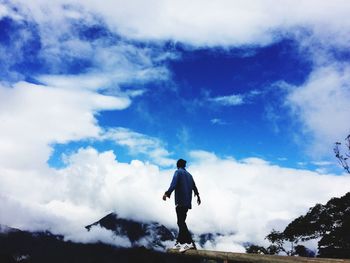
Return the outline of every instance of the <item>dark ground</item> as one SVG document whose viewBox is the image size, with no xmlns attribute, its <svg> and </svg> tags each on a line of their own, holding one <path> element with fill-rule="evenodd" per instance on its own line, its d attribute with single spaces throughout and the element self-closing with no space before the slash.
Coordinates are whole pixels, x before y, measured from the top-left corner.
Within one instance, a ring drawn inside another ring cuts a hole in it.
<svg viewBox="0 0 350 263">
<path fill-rule="evenodd" d="M 166 253 L 158 252 L 143 248 L 137 248 L 123 249 L 101 243 L 93 244 L 83 244 L 63 241 L 62 237 L 53 235 L 49 233 L 33 233 L 22 231 L 16 231 L 5 234 L 0 232 L 0 263 L 14 262 L 39 263 L 110 263 L 148 262 L 153 263 L 175 263 L 179 262 L 190 263 L 201 262 L 199 259 L 187 258 L 183 255 L 171 255 Z"/>
</svg>

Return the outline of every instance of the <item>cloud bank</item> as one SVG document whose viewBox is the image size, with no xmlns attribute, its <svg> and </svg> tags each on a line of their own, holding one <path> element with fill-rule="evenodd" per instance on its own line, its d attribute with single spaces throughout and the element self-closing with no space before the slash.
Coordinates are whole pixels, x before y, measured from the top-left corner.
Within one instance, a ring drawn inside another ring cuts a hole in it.
<svg viewBox="0 0 350 263">
<path fill-rule="evenodd" d="M 255 44 L 260 45 L 266 45 L 301 27 L 305 27 L 318 38 L 335 43 L 347 45 L 349 38 L 347 34 L 350 23 L 348 14 L 349 2 L 344 0 L 331 1 L 299 1 L 296 5 L 295 1 L 289 0 L 282 4 L 273 0 L 257 1 L 233 1 L 224 0 L 215 2 L 209 1 L 173 1 L 169 0 L 163 1 L 158 0 L 150 1 L 136 0 L 127 2 L 123 1 L 106 1 L 102 4 L 98 1 L 92 0 L 84 1 L 76 0 L 72 1 L 58 0 L 52 1 L 48 4 L 42 0 L 35 0 L 29 5 L 24 1 L 15 1 L 19 3 L 39 21 L 45 21 L 64 17 L 75 18 L 80 18 L 82 14 L 81 10 L 101 15 L 111 29 L 126 37 L 143 41 L 148 40 L 155 41 L 172 40 L 190 44 L 196 46 L 234 46 Z M 51 16 L 45 16 L 48 12 Z"/>
<path fill-rule="evenodd" d="M 148 222 L 157 221 L 171 228 L 176 228 L 176 220 L 173 201 L 165 202 L 161 200 L 162 195 L 169 186 L 174 170 L 164 170 L 154 165 L 135 160 L 130 163 L 119 163 L 112 151 L 100 152 L 90 147 L 82 149 L 68 157 L 68 167 L 58 170 L 52 169 L 33 173 L 11 172 L 1 169 L 1 215 L 0 220 L 3 224 L 30 230 L 48 229 L 54 232 L 66 235 L 69 240 L 84 241 L 103 240 L 108 243 L 119 243 L 106 232 L 96 231 L 90 234 L 84 232 L 83 227 L 93 222 L 112 211 L 116 211 L 120 216 Z M 202 151 L 193 151 L 189 168 L 196 181 L 203 201 L 201 206 L 194 206 L 188 217 L 188 224 L 195 235 L 206 233 L 219 233 L 223 235 L 213 243 L 208 243 L 204 247 L 234 251 L 244 251 L 243 243 L 250 242 L 265 244 L 264 238 L 272 228 L 281 229 L 293 219 L 318 202 L 326 202 L 329 198 L 346 193 L 350 177 L 319 174 L 315 172 L 280 167 L 269 163 L 261 159 L 253 158 L 238 161 L 232 158 L 220 158 L 214 154 Z M 128 246 L 125 242 L 120 241 L 122 246 Z"/>
</svg>

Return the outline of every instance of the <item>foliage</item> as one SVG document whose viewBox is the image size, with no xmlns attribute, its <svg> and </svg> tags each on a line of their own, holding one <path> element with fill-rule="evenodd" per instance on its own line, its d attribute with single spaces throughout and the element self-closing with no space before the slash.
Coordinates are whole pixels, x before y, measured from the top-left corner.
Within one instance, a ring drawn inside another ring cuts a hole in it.
<svg viewBox="0 0 350 263">
<path fill-rule="evenodd" d="M 270 234 L 266 236 L 266 239 L 270 241 L 272 245 L 271 245 L 267 248 L 271 251 L 273 251 L 273 254 L 277 254 L 281 252 L 285 252 L 288 256 L 289 254 L 289 252 L 285 250 L 284 245 L 284 243 L 286 239 L 284 233 L 277 231 L 273 229 L 271 233 Z"/>
<path fill-rule="evenodd" d="M 288 255 L 310 255 L 310 250 L 297 243 L 312 239 L 319 238 L 318 247 L 320 257 L 343 258 L 350 258 L 350 193 L 347 193 L 346 195 L 340 198 L 333 198 L 324 205 L 318 204 L 311 208 L 309 210 L 306 214 L 295 219 L 287 226 L 283 232 L 279 232 L 274 230 L 266 237 L 276 249 L 276 253 L 284 252 Z M 287 251 L 285 248 L 285 242 L 291 242 L 291 250 Z"/>
<path fill-rule="evenodd" d="M 265 239 L 269 240 L 271 244 L 267 249 L 270 253 L 271 254 L 275 254 L 284 253 L 290 256 L 303 254 L 308 255 L 311 253 L 304 253 L 304 250 L 309 251 L 307 248 L 301 245 L 297 245 L 298 243 L 301 239 L 291 233 L 285 232 L 287 231 L 280 232 L 273 229 L 271 233 L 265 237 L 267 238 Z M 288 251 L 285 247 L 286 242 L 290 242 L 290 248 Z"/>
<path fill-rule="evenodd" d="M 275 245 L 270 245 L 270 246 L 266 248 L 262 246 L 254 245 L 254 244 L 247 247 L 246 248 L 246 253 L 253 254 L 261 254 L 274 255 L 279 253 L 279 248 Z"/>
<path fill-rule="evenodd" d="M 268 254 L 267 249 L 261 246 L 253 245 L 251 245 L 246 248 L 246 253 L 253 254 Z"/>
<path fill-rule="evenodd" d="M 295 255 L 296 255 L 304 257 L 314 257 L 315 255 L 315 253 L 309 249 L 302 245 L 297 245 L 295 248 L 294 256 Z"/>
</svg>

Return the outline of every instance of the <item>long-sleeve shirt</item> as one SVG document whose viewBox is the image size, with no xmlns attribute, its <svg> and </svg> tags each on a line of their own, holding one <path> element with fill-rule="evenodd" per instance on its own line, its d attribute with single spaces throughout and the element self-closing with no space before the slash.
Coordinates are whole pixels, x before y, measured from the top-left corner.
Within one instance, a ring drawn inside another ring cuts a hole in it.
<svg viewBox="0 0 350 263">
<path fill-rule="evenodd" d="M 178 168 L 175 172 L 171 183 L 169 189 L 164 193 L 169 197 L 170 197 L 172 192 L 175 190 L 175 203 L 176 207 L 178 205 L 186 207 L 190 209 L 192 208 L 191 201 L 192 203 L 192 190 L 194 191 L 195 195 L 199 195 L 198 190 L 194 181 L 192 175 L 183 168 Z"/>
</svg>

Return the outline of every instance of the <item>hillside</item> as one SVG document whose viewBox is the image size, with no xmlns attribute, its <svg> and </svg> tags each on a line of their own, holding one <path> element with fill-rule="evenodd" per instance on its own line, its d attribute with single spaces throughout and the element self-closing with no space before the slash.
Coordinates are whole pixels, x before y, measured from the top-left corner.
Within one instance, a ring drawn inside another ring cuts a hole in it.
<svg viewBox="0 0 350 263">
<path fill-rule="evenodd" d="M 267 262 L 284 263 L 307 262 L 335 262 L 350 263 L 350 260 L 294 257 L 233 253 L 201 250 L 190 250 L 181 255 L 178 251 L 168 250 L 167 253 L 151 250 L 144 247 L 137 247 L 126 249 L 100 243 L 91 244 L 87 244 L 68 242 L 64 241 L 62 236 L 53 235 L 48 232 L 38 232 L 32 233 L 2 226 L 2 230 L 6 229 L 6 231 L 0 234 L 0 263 L 12 263 L 16 262 L 29 263 L 43 263 L 82 262 L 93 263 L 97 262 L 102 263 L 132 263 L 136 262 L 175 263 L 193 263 L 216 262 Z"/>
<path fill-rule="evenodd" d="M 137 247 L 142 246 L 149 248 L 156 249 L 165 249 L 164 241 L 174 241 L 174 235 L 169 229 L 162 225 L 156 222 L 151 222 L 145 223 L 119 217 L 116 213 L 111 213 L 94 223 L 85 227 L 88 231 L 94 226 L 99 226 L 106 229 L 114 232 L 118 236 L 123 236 L 127 237 L 130 241 L 133 247 Z"/>
</svg>

